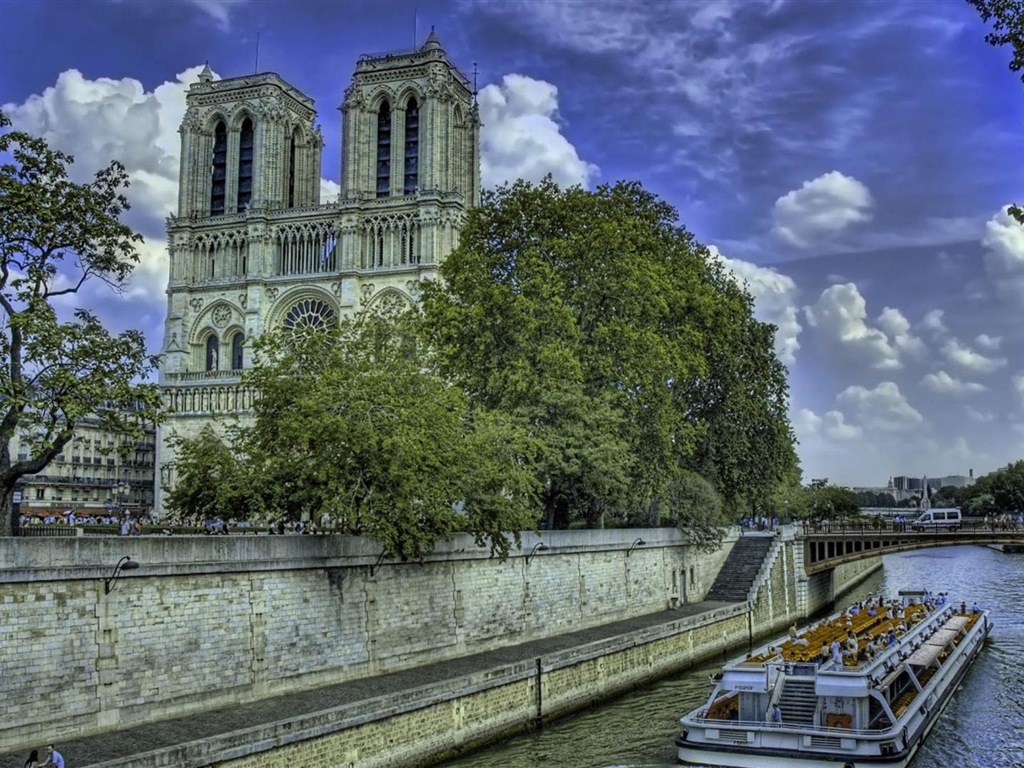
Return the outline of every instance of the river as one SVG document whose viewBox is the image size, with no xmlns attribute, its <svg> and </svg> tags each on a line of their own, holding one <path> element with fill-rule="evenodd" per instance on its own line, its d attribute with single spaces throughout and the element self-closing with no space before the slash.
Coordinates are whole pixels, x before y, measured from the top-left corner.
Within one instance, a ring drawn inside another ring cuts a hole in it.
<svg viewBox="0 0 1024 768">
<path fill-rule="evenodd" d="M 883 568 L 836 602 L 841 608 L 871 591 L 894 595 L 900 589 L 926 589 L 947 592 L 955 602 L 977 600 L 992 613 L 994 628 L 991 639 L 909 768 L 1024 768 L 1024 554 L 1005 554 L 983 547 L 964 546 L 921 550 L 883 557 Z M 443 768 L 669 768 L 676 766 L 674 742 L 680 714 L 699 705 L 710 692 L 709 674 L 719 668 L 714 663 L 637 690 L 621 698 L 544 727 L 536 733 L 520 736 L 461 759 L 445 763 Z"/>
</svg>

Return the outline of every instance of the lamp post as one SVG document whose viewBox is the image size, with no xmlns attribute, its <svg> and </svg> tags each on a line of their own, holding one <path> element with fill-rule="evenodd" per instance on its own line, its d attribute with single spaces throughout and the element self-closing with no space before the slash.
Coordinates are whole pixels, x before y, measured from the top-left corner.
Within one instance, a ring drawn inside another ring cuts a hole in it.
<svg viewBox="0 0 1024 768">
<path fill-rule="evenodd" d="M 541 542 L 539 542 L 534 545 L 529 554 L 526 555 L 526 559 L 525 561 L 528 566 L 531 558 L 538 552 L 548 551 L 548 546 Z"/>
<path fill-rule="evenodd" d="M 109 594 L 115 586 L 117 580 L 123 571 L 128 570 L 133 570 L 139 568 L 139 562 L 131 560 L 130 556 L 123 556 L 115 566 L 113 571 L 110 577 L 104 579 L 104 594 Z"/>
<path fill-rule="evenodd" d="M 636 547 L 641 546 L 645 546 L 646 542 L 641 538 L 636 538 L 632 543 L 626 552 L 626 556 L 629 557 L 631 553 Z"/>
</svg>

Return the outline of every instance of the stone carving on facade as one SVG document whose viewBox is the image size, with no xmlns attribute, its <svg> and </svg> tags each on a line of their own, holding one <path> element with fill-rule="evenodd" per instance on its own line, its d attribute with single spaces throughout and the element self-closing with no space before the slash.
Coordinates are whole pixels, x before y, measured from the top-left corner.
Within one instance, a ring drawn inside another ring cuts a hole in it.
<svg viewBox="0 0 1024 768">
<path fill-rule="evenodd" d="M 243 293 L 244 294 L 239 294 L 238 299 L 238 303 L 244 310 L 247 306 L 247 295 Z"/>
<path fill-rule="evenodd" d="M 339 280 L 330 283 L 330 289 L 332 293 L 337 296 L 342 296 L 343 290 L 343 282 Z"/>
<path fill-rule="evenodd" d="M 354 81 L 345 91 L 342 107 L 343 111 L 347 112 L 350 110 L 363 110 L 366 106 L 366 100 L 363 92 Z"/>
<path fill-rule="evenodd" d="M 279 291 L 278 287 L 272 286 L 266 289 L 266 294 L 269 299 L 273 300 L 277 298 Z"/>
<path fill-rule="evenodd" d="M 365 284 L 360 287 L 360 289 L 364 303 L 368 301 L 372 296 L 376 287 L 372 284 Z"/>
<path fill-rule="evenodd" d="M 221 304 L 214 308 L 212 315 L 213 324 L 218 328 L 223 328 L 230 322 L 232 315 L 232 311 L 227 305 Z"/>
<path fill-rule="evenodd" d="M 416 280 L 408 280 L 405 285 L 407 293 L 415 299 L 418 298 L 420 291 L 420 281 Z"/>
<path fill-rule="evenodd" d="M 199 297 L 195 297 L 190 300 L 190 305 L 195 311 L 199 311 L 202 307 L 204 302 L 203 298 Z"/>
</svg>

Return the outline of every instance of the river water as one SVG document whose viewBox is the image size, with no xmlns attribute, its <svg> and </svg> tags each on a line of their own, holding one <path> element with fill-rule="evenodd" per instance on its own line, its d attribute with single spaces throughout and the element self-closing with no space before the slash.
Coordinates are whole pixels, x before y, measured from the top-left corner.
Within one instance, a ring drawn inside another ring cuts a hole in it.
<svg viewBox="0 0 1024 768">
<path fill-rule="evenodd" d="M 992 613 L 994 628 L 991 640 L 913 761 L 910 768 L 1024 768 L 1024 554 L 1005 554 L 983 547 L 964 546 L 921 550 L 883 557 L 884 567 L 836 602 L 842 608 L 872 591 L 894 596 L 899 589 L 928 589 L 934 592 L 946 591 L 954 602 L 977 600 Z M 678 717 L 703 702 L 712 689 L 707 675 L 718 670 L 719 664 L 711 664 L 637 690 L 617 700 L 544 727 L 537 733 L 519 736 L 468 757 L 446 763 L 443 768 L 670 768 L 676 765 L 674 741 L 678 731 Z"/>
</svg>

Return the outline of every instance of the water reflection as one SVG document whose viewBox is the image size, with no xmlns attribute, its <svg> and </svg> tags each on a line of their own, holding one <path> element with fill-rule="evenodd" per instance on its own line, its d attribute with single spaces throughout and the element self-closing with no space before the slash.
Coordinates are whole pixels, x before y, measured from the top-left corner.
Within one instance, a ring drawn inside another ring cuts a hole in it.
<svg viewBox="0 0 1024 768">
<path fill-rule="evenodd" d="M 952 600 L 971 602 L 976 599 L 992 612 L 995 628 L 988 646 L 911 764 L 911 768 L 1024 768 L 1024 678 L 1021 661 L 1024 656 L 1024 554 L 1005 554 L 983 547 L 964 546 L 923 550 L 884 557 L 884 568 L 839 601 L 842 605 L 869 591 L 895 595 L 900 588 L 918 588 L 948 592 Z M 710 692 L 709 674 L 719 669 L 715 663 L 638 690 L 618 700 L 546 727 L 538 733 L 521 736 L 466 758 L 444 764 L 446 768 L 668 768 L 677 764 L 674 746 L 680 714 L 699 705 Z"/>
</svg>

